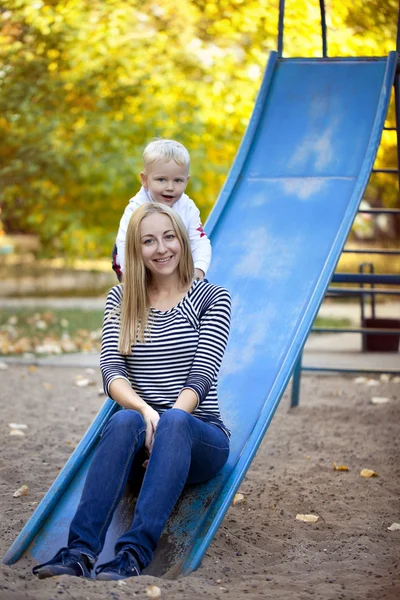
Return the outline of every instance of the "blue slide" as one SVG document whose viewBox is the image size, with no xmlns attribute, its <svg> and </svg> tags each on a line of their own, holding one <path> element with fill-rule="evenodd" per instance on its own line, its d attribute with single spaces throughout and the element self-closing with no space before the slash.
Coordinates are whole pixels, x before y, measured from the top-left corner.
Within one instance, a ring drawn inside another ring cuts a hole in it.
<svg viewBox="0 0 400 600">
<path fill-rule="evenodd" d="M 265 434 L 292 373 L 324 296 L 361 201 L 374 162 L 386 116 L 398 56 L 393 52 L 387 58 L 283 59 L 271 54 L 249 126 L 222 192 L 207 222 L 207 229 L 213 244 L 213 262 L 207 278 L 231 291 L 233 303 L 232 332 L 220 375 L 219 394 L 224 420 L 232 431 L 232 448 L 228 463 L 216 478 L 202 485 L 187 486 L 167 525 L 148 574 L 169 577 L 188 574 L 198 566 L 226 512 Z M 4 558 L 6 564 L 13 564 L 24 554 L 38 562 L 45 562 L 66 542 L 69 523 L 76 508 L 85 476 L 104 423 L 118 407 L 109 398 L 60 474 Z M 114 540 L 129 526 L 133 514 L 134 494 L 127 490 L 117 510 L 110 528 L 101 561 L 111 558 Z"/>
</svg>

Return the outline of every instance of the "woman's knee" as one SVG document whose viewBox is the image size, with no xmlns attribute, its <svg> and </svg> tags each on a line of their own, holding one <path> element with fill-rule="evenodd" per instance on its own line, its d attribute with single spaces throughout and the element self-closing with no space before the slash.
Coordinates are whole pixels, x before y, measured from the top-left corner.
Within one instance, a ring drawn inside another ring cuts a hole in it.
<svg viewBox="0 0 400 600">
<path fill-rule="evenodd" d="M 160 432 L 164 430 L 167 431 L 171 436 L 175 432 L 183 433 L 187 433 L 191 430 L 190 426 L 190 422 L 193 416 L 186 412 L 180 409 L 169 409 L 162 414 L 159 421 L 156 431 Z"/>
<path fill-rule="evenodd" d="M 164 412 L 160 417 L 159 424 L 163 423 L 166 424 L 172 424 L 176 423 L 179 425 L 190 422 L 193 417 L 191 414 L 181 409 L 170 409 Z"/>
<path fill-rule="evenodd" d="M 126 438 L 130 439 L 134 436 L 144 432 L 146 428 L 143 417 L 137 411 L 129 409 L 122 409 L 113 414 L 109 420 L 105 429 L 104 432 L 114 433 L 119 436 L 121 440 Z"/>
</svg>

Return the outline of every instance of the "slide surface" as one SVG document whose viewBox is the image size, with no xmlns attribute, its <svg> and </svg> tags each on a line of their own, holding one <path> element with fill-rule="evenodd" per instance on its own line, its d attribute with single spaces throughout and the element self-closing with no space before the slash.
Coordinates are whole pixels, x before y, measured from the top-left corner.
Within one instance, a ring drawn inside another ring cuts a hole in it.
<svg viewBox="0 0 400 600">
<path fill-rule="evenodd" d="M 213 259 L 208 279 L 229 289 L 233 301 L 232 332 L 220 375 L 219 394 L 223 418 L 232 432 L 232 447 L 228 463 L 216 478 L 205 484 L 187 487 L 167 525 L 148 574 L 170 577 L 188 574 L 198 566 L 229 506 L 271 421 L 320 306 L 356 214 L 374 162 L 388 106 L 397 60 L 395 52 L 387 58 L 365 59 L 280 59 L 272 52 L 250 123 L 229 176 L 206 226 L 213 244 Z M 68 526 L 77 505 L 85 475 L 104 423 L 118 407 L 108 399 L 65 467 L 3 560 L 10 565 L 26 554 L 37 562 L 47 561 L 66 542 Z M 101 558 L 102 562 L 110 558 L 115 540 L 130 525 L 134 500 L 128 489 L 114 517 Z"/>
</svg>

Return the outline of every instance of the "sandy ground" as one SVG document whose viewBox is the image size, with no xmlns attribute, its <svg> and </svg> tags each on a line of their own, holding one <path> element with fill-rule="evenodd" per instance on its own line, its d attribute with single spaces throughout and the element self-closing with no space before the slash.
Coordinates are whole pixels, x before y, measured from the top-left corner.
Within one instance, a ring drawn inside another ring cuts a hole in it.
<svg viewBox="0 0 400 600">
<path fill-rule="evenodd" d="M 0 600 L 31 599 L 118 600 L 131 597 L 148 599 L 148 585 L 158 585 L 162 598 L 189 600 L 214 598 L 230 600 L 251 599 L 305 600 L 311 598 L 322 600 L 394 600 L 400 598 L 400 532 L 386 529 L 394 522 L 400 523 L 400 438 L 399 433 L 400 385 L 391 381 L 374 386 L 355 383 L 353 377 L 305 375 L 303 379 L 301 405 L 290 411 L 287 392 L 240 490 L 246 502 L 231 507 L 199 569 L 188 577 L 173 582 L 146 576 L 120 583 L 97 582 L 68 577 L 39 581 L 30 574 L 32 564 L 25 558 L 12 567 L 0 565 Z M 85 374 L 84 369 L 61 367 L 43 367 L 12 366 L 0 372 L 1 438 L 0 442 L 1 530 L 0 552 L 3 556 L 66 461 L 103 402 L 96 392 L 101 383 L 99 373 L 95 373 L 96 386 L 79 388 L 74 385 L 76 375 Z M 29 425 L 24 437 L 11 437 L 8 425 L 11 421 Z M 296 513 L 312 513 L 320 515 L 318 523 L 308 524 L 296 521 Z M 13 498 L 13 492 L 23 484 L 29 485 L 28 497 Z M 380 476 L 368 479 L 359 476 L 362 468 L 374 469 Z M 388 397 L 391 401 L 382 405 L 372 405 L 372 396 Z M 349 466 L 349 472 L 333 471 L 333 462 Z"/>
</svg>

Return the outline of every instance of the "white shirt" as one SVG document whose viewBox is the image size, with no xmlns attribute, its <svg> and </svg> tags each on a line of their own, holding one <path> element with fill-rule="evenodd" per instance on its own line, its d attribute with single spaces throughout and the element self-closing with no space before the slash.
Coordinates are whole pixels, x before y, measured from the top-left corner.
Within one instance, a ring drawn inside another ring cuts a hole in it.
<svg viewBox="0 0 400 600">
<path fill-rule="evenodd" d="M 184 193 L 179 200 L 171 207 L 181 218 L 188 232 L 193 257 L 194 267 L 200 269 L 206 274 L 211 261 L 211 245 L 209 240 L 202 227 L 199 210 L 193 201 Z M 148 191 L 142 186 L 138 193 L 130 199 L 121 219 L 116 241 L 117 249 L 117 255 L 116 259 L 121 268 L 124 272 L 126 233 L 129 221 L 134 211 L 142 204 L 153 201 Z"/>
</svg>

